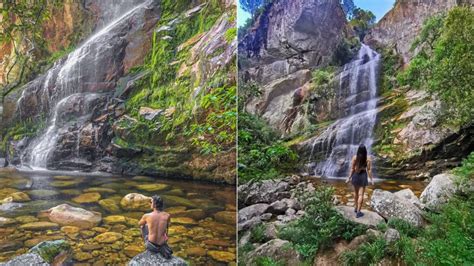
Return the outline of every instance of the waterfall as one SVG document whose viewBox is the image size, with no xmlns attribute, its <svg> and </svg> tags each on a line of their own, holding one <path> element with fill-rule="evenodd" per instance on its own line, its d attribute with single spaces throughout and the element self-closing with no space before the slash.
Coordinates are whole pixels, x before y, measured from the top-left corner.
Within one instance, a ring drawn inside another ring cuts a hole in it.
<svg viewBox="0 0 474 266">
<path fill-rule="evenodd" d="M 48 116 L 46 130 L 29 144 L 21 156 L 21 165 L 26 165 L 35 169 L 46 169 L 48 165 L 48 159 L 55 148 L 61 129 L 67 123 L 58 123 L 61 113 L 65 111 L 65 106 L 71 98 L 81 94 L 93 94 L 106 91 L 115 86 L 115 77 L 120 76 L 122 69 L 119 65 L 119 61 L 123 55 L 122 48 L 125 41 L 123 37 L 129 28 L 129 24 L 133 22 L 134 15 L 139 12 L 143 12 L 153 0 L 113 0 L 109 1 L 100 1 L 96 3 L 101 11 L 97 24 L 97 31 L 64 59 L 57 62 L 43 75 L 26 86 L 17 102 L 17 109 L 20 119 L 28 116 L 21 106 L 28 106 L 28 100 L 26 95 L 36 95 L 42 113 Z M 86 97 L 83 99 L 91 99 Z"/>
<path fill-rule="evenodd" d="M 344 80 L 349 80 L 347 96 L 344 103 L 347 107 L 344 116 L 333 123 L 320 135 L 314 139 L 311 149 L 310 161 L 317 161 L 313 166 L 315 175 L 330 177 L 346 177 L 349 173 L 351 159 L 356 153 L 357 149 L 360 144 L 365 144 L 370 155 L 371 148 L 373 141 L 373 130 L 376 122 L 377 108 L 377 73 L 380 61 L 380 55 L 363 43 L 356 58 L 344 66 L 339 78 L 339 89 L 342 90 Z M 319 158 L 313 158 L 315 153 L 319 154 Z"/>
</svg>

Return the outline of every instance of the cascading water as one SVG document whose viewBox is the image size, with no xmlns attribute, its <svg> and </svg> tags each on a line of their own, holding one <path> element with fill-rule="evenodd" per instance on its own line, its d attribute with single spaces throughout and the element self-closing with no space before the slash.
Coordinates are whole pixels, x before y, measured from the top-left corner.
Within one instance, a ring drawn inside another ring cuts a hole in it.
<svg viewBox="0 0 474 266">
<path fill-rule="evenodd" d="M 122 38 L 135 14 L 144 10 L 153 0 L 114 0 L 110 1 L 97 1 L 102 14 L 97 23 L 99 30 L 95 33 L 63 60 L 56 62 L 53 67 L 24 90 L 17 103 L 19 118 L 23 119 L 28 116 L 21 106 L 28 106 L 28 98 L 26 94 L 40 102 L 40 109 L 38 113 L 49 114 L 46 130 L 38 137 L 30 143 L 21 156 L 21 165 L 26 165 L 34 169 L 47 169 L 48 158 L 55 147 L 61 127 L 66 123 L 58 124 L 58 118 L 64 110 L 64 105 L 72 96 L 84 93 L 92 93 L 106 91 L 115 85 L 115 78 L 120 76 L 123 71 L 119 63 L 123 56 L 123 50 L 119 50 L 125 40 Z M 105 70 L 105 66 L 113 66 Z"/>
<path fill-rule="evenodd" d="M 356 153 L 357 149 L 360 144 L 364 144 L 367 148 L 370 155 L 370 149 L 373 142 L 373 130 L 376 122 L 377 108 L 377 73 L 380 61 L 380 55 L 363 43 L 356 59 L 344 66 L 343 70 L 340 74 L 339 87 L 342 91 L 344 80 L 348 80 L 349 84 L 344 86 L 348 88 L 347 97 L 345 100 L 345 106 L 347 106 L 344 117 L 340 118 L 331 125 L 319 136 L 315 138 L 312 144 L 312 148 L 310 161 L 317 161 L 313 165 L 314 175 L 329 177 L 345 177 L 348 175 L 351 159 Z M 318 158 L 314 158 L 315 154 L 319 154 Z"/>
</svg>

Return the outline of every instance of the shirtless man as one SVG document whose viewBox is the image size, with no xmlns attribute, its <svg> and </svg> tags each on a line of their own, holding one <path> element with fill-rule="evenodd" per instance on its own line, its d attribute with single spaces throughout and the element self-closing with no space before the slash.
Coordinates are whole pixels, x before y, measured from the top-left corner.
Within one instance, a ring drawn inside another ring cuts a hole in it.
<svg viewBox="0 0 474 266">
<path fill-rule="evenodd" d="M 164 257 L 170 259 L 173 252 L 167 244 L 168 236 L 168 227 L 170 223 L 170 214 L 163 211 L 163 201 L 160 196 L 154 195 L 151 200 L 151 208 L 154 210 L 150 213 L 144 214 L 139 222 L 144 240 L 146 249 L 154 253 L 160 253 Z"/>
</svg>

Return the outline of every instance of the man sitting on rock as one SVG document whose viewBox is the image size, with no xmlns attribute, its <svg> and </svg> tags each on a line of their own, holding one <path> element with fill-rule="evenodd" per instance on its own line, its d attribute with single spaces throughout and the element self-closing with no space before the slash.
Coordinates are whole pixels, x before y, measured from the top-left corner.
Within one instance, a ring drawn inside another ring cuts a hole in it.
<svg viewBox="0 0 474 266">
<path fill-rule="evenodd" d="M 152 252 L 161 254 L 164 258 L 169 259 L 171 258 L 173 252 L 167 243 L 168 237 L 168 228 L 170 221 L 170 214 L 163 211 L 163 201 L 160 196 L 154 195 L 151 200 L 151 208 L 154 210 L 150 213 L 144 214 L 139 223 L 141 229 L 145 244 L 146 249 Z"/>
</svg>

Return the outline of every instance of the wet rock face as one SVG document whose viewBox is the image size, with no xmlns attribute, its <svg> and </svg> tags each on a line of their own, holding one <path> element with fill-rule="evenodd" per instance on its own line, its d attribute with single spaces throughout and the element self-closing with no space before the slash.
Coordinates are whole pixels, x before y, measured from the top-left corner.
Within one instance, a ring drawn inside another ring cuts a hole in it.
<svg viewBox="0 0 474 266">
<path fill-rule="evenodd" d="M 431 16 L 438 14 L 458 5 L 460 1 L 454 0 L 427 0 L 405 1 L 396 1 L 394 8 L 387 13 L 377 24 L 374 28 L 369 31 L 364 40 L 367 44 L 377 46 L 391 46 L 395 48 L 397 52 L 403 56 L 405 63 L 409 61 L 414 54 L 410 49 L 412 43 L 421 30 L 424 21 Z"/>
<path fill-rule="evenodd" d="M 347 34 L 346 29 L 346 19 L 338 1 L 332 0 L 327 1 L 319 0 L 302 1 L 275 1 L 266 8 L 262 14 L 248 30 L 246 35 L 239 41 L 239 74 L 244 82 L 255 83 L 261 88 L 262 96 L 252 99 L 246 103 L 247 111 L 264 117 L 272 127 L 281 131 L 285 131 L 284 121 L 291 115 L 291 120 L 296 119 L 297 110 L 291 110 L 293 102 L 301 101 L 310 89 L 311 69 L 330 63 L 337 46 Z"/>
</svg>

